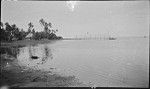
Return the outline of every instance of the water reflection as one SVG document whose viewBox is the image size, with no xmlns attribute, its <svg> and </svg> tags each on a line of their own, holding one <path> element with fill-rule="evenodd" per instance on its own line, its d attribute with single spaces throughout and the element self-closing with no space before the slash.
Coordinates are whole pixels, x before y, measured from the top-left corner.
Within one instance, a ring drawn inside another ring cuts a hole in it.
<svg viewBox="0 0 150 89">
<path fill-rule="evenodd" d="M 20 50 L 18 57 L 17 57 L 21 65 L 27 66 L 30 67 L 35 67 L 45 64 L 48 60 L 52 60 L 53 59 L 53 55 L 51 50 L 48 46 L 48 44 L 41 44 L 37 46 L 35 45 L 30 45 L 21 49 Z"/>
<path fill-rule="evenodd" d="M 49 49 L 47 45 L 44 45 L 44 50 L 42 59 L 40 63 L 38 64 L 43 64 L 47 62 L 48 59 L 53 59 L 53 55 L 52 54 L 51 49 Z"/>
<path fill-rule="evenodd" d="M 16 61 L 17 56 L 20 50 L 18 49 L 21 47 L 17 46 L 7 47 L 2 47 L 1 45 L 0 50 L 0 57 L 1 55 L 0 67 L 3 67 L 1 68 L 8 66 L 6 65 L 10 65 L 8 64 L 14 61 Z"/>
<path fill-rule="evenodd" d="M 0 47 L 1 59 L 3 54 L 4 57 L 3 58 L 7 59 L 9 58 L 5 58 L 6 54 L 8 56 L 10 56 L 9 59 L 12 58 L 12 57 L 15 59 L 11 61 L 17 60 L 15 61 L 17 62 L 12 62 L 12 65 L 10 66 L 4 67 L 0 72 L 0 73 L 2 76 L 0 77 L 3 82 L 2 81 L 2 85 L 9 85 L 15 87 L 21 86 L 38 87 L 36 86 L 45 87 L 49 87 L 66 86 L 70 86 L 81 85 L 81 84 L 78 79 L 75 78 L 75 76 L 62 76 L 58 74 L 54 73 L 50 70 L 51 71 L 46 71 L 40 70 L 42 71 L 31 69 L 36 67 L 41 68 L 41 66 L 45 66 L 45 63 L 49 64 L 53 58 L 52 49 L 49 44 L 43 44 L 39 45 L 30 45 L 25 47 L 19 48 L 21 47 Z M 2 61 L 6 61 L 4 60 L 2 60 L 0 64 L 0 69 L 1 67 Z M 33 58 L 33 57 L 37 57 L 38 58 Z M 20 66 L 17 65 L 19 64 Z M 42 81 L 42 86 L 41 84 Z M 5 64 L 7 64 L 6 62 Z M 0 85 L 1 87 L 1 83 Z M 27 68 L 28 67 L 30 68 Z"/>
<path fill-rule="evenodd" d="M 13 47 L 0 47 L 0 54 L 7 54 L 12 56 L 16 58 L 18 53 L 19 53 L 19 47 L 17 46 Z"/>
</svg>

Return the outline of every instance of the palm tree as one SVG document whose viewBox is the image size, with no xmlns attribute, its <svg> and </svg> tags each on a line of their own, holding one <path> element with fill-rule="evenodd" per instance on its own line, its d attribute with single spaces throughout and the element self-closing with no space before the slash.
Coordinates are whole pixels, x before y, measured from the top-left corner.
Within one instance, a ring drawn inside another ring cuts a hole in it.
<svg viewBox="0 0 150 89">
<path fill-rule="evenodd" d="M 8 22 L 5 23 L 6 27 L 6 31 L 8 31 L 8 33 L 11 29 L 11 27 Z"/>
<path fill-rule="evenodd" d="M 47 23 L 46 20 L 45 22 L 43 18 L 39 20 L 40 24 L 44 27 L 44 32 L 47 33 L 51 32 L 51 30 L 47 27 L 50 27 L 51 29 L 52 25 L 51 23 Z"/>
<path fill-rule="evenodd" d="M 13 24 L 12 26 L 11 24 L 12 29 L 12 33 L 10 34 L 12 34 L 12 38 L 17 39 L 15 38 L 19 38 L 19 28 L 15 25 L 17 24 Z"/>
<path fill-rule="evenodd" d="M 30 22 L 28 25 L 29 26 L 28 31 L 30 33 L 32 28 L 33 28 L 34 25 Z"/>
<path fill-rule="evenodd" d="M 11 24 L 10 26 L 8 22 L 5 23 L 6 28 L 5 33 L 6 31 L 6 37 L 7 41 L 11 41 L 12 37 L 12 29 Z"/>
<path fill-rule="evenodd" d="M 32 33 L 35 34 L 35 30 L 33 29 L 32 28 Z"/>
<path fill-rule="evenodd" d="M 28 24 L 29 28 L 32 28 L 33 26 L 33 24 L 31 22 Z"/>
</svg>

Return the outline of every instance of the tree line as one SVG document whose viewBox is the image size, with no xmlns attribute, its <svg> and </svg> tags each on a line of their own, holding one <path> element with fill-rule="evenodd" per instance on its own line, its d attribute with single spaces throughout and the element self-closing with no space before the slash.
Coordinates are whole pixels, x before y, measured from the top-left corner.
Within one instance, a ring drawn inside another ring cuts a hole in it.
<svg viewBox="0 0 150 89">
<path fill-rule="evenodd" d="M 24 30 L 17 27 L 16 24 L 14 24 L 10 25 L 8 22 L 4 23 L 1 22 L 0 24 L 1 28 L 1 33 L 0 37 L 1 41 L 10 41 L 8 42 L 12 41 L 17 40 L 23 40 L 27 38 L 25 37 L 29 34 L 32 34 L 32 37 L 29 38 L 32 39 L 37 40 L 46 39 L 44 38 L 52 40 L 55 39 L 62 39 L 62 37 L 56 35 L 56 32 L 58 32 L 58 29 L 54 30 L 55 29 L 50 29 L 52 28 L 52 24 L 47 22 L 43 19 L 40 19 L 39 22 L 43 27 L 44 30 L 39 32 L 37 31 L 35 31 L 34 26 L 32 22 L 28 23 L 28 29 L 29 30 L 25 31 Z"/>
</svg>

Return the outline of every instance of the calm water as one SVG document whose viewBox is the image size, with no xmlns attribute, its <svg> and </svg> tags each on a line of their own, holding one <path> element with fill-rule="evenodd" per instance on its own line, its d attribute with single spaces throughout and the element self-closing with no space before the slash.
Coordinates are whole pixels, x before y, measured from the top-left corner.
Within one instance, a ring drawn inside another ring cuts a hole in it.
<svg viewBox="0 0 150 89">
<path fill-rule="evenodd" d="M 73 75 L 77 78 L 82 82 L 88 84 L 94 84 L 95 86 L 104 87 L 114 87 L 112 86 L 119 87 L 148 87 L 149 83 L 149 38 L 135 38 L 133 39 L 128 39 L 106 40 L 67 40 L 57 41 L 47 44 L 41 44 L 33 46 L 29 46 L 21 48 L 17 56 L 18 62 L 21 66 L 26 66 L 31 68 L 49 71 L 53 71 L 53 73 L 57 73 L 63 75 Z M 37 59 L 32 59 L 29 57 L 33 55 L 36 56 L 40 57 Z"/>
</svg>

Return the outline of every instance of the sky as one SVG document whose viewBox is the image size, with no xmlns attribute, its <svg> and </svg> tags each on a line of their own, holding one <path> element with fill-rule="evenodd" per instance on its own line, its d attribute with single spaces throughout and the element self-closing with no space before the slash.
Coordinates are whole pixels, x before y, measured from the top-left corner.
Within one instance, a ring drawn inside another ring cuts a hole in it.
<svg viewBox="0 0 150 89">
<path fill-rule="evenodd" d="M 57 35 L 61 36 L 65 38 L 70 37 L 76 37 L 93 36 L 91 37 L 98 36 L 112 36 L 116 37 L 125 36 L 145 36 L 145 35 L 149 36 L 149 19 L 150 21 L 149 14 L 149 1 L 78 1 L 75 5 L 73 10 L 70 8 L 66 1 L 1 1 L 1 20 L 3 23 L 8 22 L 11 24 L 16 24 L 19 28 L 23 28 L 26 32 L 27 31 L 29 22 L 32 22 L 36 31 L 43 31 L 43 28 L 39 22 L 39 21 L 42 17 L 45 21 L 52 23 L 53 29 L 58 29 Z"/>
</svg>

